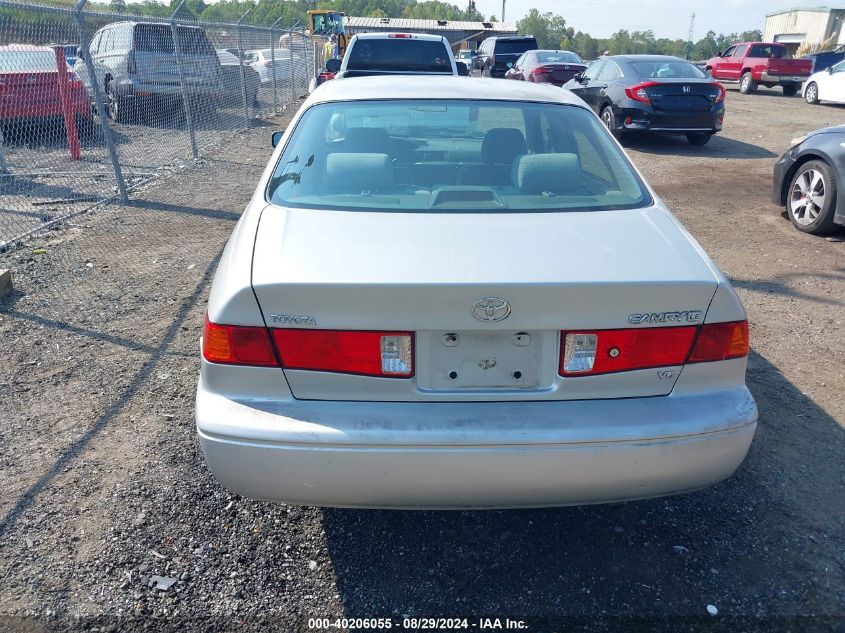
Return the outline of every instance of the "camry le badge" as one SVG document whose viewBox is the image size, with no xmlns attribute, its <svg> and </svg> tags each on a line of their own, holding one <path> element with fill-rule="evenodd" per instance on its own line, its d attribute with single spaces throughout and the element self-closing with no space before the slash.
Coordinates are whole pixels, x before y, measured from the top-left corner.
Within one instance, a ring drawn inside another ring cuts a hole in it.
<svg viewBox="0 0 845 633">
<path fill-rule="evenodd" d="M 497 297 L 485 297 L 475 302 L 473 306 L 472 313 L 475 318 L 481 321 L 488 322 L 498 322 L 507 318 L 511 312 L 511 305 L 506 301 Z"/>
</svg>

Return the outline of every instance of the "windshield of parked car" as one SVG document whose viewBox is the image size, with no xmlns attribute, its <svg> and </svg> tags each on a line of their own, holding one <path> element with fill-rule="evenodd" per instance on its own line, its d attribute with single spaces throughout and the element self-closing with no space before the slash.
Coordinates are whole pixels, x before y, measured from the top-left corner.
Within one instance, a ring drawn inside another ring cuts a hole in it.
<svg viewBox="0 0 845 633">
<path fill-rule="evenodd" d="M 391 39 L 360 39 L 350 49 L 346 70 L 353 71 L 398 72 L 408 71 L 443 74 L 452 74 L 452 68 L 445 44 L 440 41 L 423 40 L 406 38 L 395 38 Z"/>
<path fill-rule="evenodd" d="M 376 100 L 318 104 L 307 110 L 296 125 L 280 157 L 268 187 L 268 200 L 285 207 L 416 212 L 462 212 L 594 210 L 642 207 L 650 202 L 649 194 L 621 150 L 591 111 L 572 105 L 480 100 Z"/>
<path fill-rule="evenodd" d="M 543 63 L 582 63 L 582 59 L 576 54 L 568 52 L 551 52 L 541 51 L 537 53 L 538 62 Z"/>
<path fill-rule="evenodd" d="M 174 53 L 172 32 L 170 25 L 136 25 L 134 32 L 134 48 L 139 51 L 165 53 Z M 215 52 L 202 29 L 196 28 L 178 27 L 177 32 L 179 39 L 181 53 L 190 54 L 201 54 L 214 55 Z"/>
<path fill-rule="evenodd" d="M 644 78 L 681 78 L 686 79 L 707 77 L 705 73 L 695 65 L 685 61 L 679 60 L 677 61 L 637 61 L 631 63 L 639 77 Z"/>
<path fill-rule="evenodd" d="M 57 71 L 56 59 L 54 51 L 0 51 L 0 73 L 23 72 L 53 72 Z"/>
<path fill-rule="evenodd" d="M 533 40 L 500 40 L 502 39 L 496 41 L 494 54 L 520 54 L 529 50 L 533 50 L 537 48 L 537 43 Z"/>
</svg>

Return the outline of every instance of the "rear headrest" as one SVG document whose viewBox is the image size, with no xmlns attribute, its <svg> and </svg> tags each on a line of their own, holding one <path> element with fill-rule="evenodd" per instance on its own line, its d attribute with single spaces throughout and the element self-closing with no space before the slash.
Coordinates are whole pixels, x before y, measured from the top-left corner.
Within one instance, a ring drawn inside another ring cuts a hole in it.
<svg viewBox="0 0 845 633">
<path fill-rule="evenodd" d="M 347 151 L 352 152 L 390 153 L 391 139 L 387 131 L 382 128 L 353 127 L 346 130 L 344 147 Z"/>
<path fill-rule="evenodd" d="M 557 193 L 572 190 L 577 184 L 571 180 L 579 168 L 579 164 L 577 156 L 571 153 L 551 153 L 545 154 L 522 155 L 514 161 L 512 169 L 512 183 L 524 193 L 538 194 L 545 192 Z"/>
<path fill-rule="evenodd" d="M 372 153 L 329 153 L 326 160 L 326 184 L 328 188 L 334 191 L 349 193 L 359 193 L 365 191 L 381 190 L 392 186 L 394 178 L 393 165 L 390 159 L 386 154 Z"/>
<path fill-rule="evenodd" d="M 481 150 L 482 161 L 486 163 L 505 164 L 511 165 L 516 157 L 527 152 L 527 147 L 525 138 L 521 131 L 515 128 L 492 128 L 486 134 L 483 140 Z"/>
</svg>

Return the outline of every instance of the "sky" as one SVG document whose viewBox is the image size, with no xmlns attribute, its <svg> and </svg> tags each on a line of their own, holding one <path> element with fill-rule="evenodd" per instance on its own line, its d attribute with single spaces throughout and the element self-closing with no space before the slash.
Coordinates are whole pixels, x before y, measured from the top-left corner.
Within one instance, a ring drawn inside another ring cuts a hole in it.
<svg viewBox="0 0 845 633">
<path fill-rule="evenodd" d="M 552 0 L 507 0 L 505 18 L 506 22 L 514 22 L 522 17 L 532 8 L 537 8 L 541 13 L 550 12 L 560 14 L 566 19 L 567 25 L 597 37 L 606 37 L 620 29 L 637 30 L 652 30 L 657 37 L 687 39 L 691 15 L 695 11 L 694 39 L 699 40 L 709 29 L 719 33 L 740 32 L 757 28 L 763 29 L 766 14 L 799 6 L 819 6 L 825 2 L 793 0 L 696 0 L 623 0 Z M 477 9 L 487 17 L 494 15 L 501 21 L 502 9 L 502 0 L 476 0 Z M 832 6 L 845 8 L 843 4 L 835 1 Z M 464 0 L 450 0 L 462 6 Z"/>
</svg>

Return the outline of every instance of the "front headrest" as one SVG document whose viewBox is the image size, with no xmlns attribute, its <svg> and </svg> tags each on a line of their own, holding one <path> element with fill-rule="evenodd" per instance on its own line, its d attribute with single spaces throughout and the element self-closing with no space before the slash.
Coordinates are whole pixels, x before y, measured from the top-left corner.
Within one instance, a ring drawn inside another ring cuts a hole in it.
<svg viewBox="0 0 845 633">
<path fill-rule="evenodd" d="M 534 194 L 546 192 L 557 193 L 573 189 L 573 185 L 577 186 L 572 179 L 579 168 L 579 164 L 577 156 L 571 153 L 549 153 L 543 154 L 522 155 L 514 161 L 512 169 L 512 183 L 523 192 Z"/>
<path fill-rule="evenodd" d="M 527 152 L 527 146 L 525 138 L 521 131 L 515 128 L 492 128 L 486 134 L 482 142 L 481 153 L 482 161 L 486 163 L 505 164 L 510 165 L 516 157 Z"/>
<path fill-rule="evenodd" d="M 386 154 L 372 153 L 329 153 L 326 160 L 326 175 L 328 188 L 335 191 L 351 193 L 359 193 L 365 191 L 381 190 L 392 186 L 394 178 L 393 165 L 390 159 Z"/>
</svg>

